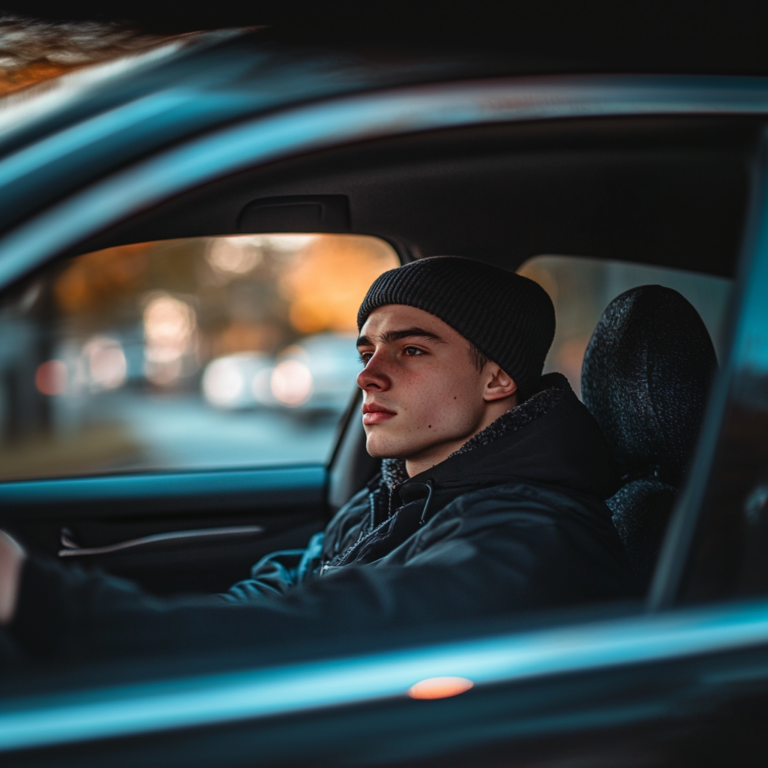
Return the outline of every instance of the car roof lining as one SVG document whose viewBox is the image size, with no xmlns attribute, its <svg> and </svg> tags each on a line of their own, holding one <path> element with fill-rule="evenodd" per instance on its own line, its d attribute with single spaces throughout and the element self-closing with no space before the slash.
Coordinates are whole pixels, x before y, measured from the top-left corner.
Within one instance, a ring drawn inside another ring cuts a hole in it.
<svg viewBox="0 0 768 768">
<path fill-rule="evenodd" d="M 749 194 L 751 170 L 762 122 L 756 119 L 711 117 L 663 118 L 642 117 L 544 121 L 444 130 L 368 141 L 279 161 L 234 174 L 192 189 L 104 231 L 64 254 L 69 256 L 125 243 L 200 236 L 231 235 L 247 232 L 324 231 L 374 235 L 391 242 L 404 260 L 422 255 L 458 254 L 514 268 L 536 254 L 560 253 L 673 267 L 729 277 L 735 274 Z M 332 201 L 327 223 L 310 218 L 318 200 Z M 257 218 L 243 213 L 258 208 Z"/>
</svg>

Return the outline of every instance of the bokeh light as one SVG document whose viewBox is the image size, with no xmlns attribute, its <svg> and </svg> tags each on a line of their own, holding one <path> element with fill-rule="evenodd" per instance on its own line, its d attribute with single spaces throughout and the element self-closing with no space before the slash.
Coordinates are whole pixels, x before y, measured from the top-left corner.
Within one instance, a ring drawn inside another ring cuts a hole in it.
<svg viewBox="0 0 768 768">
<path fill-rule="evenodd" d="M 145 347 L 145 374 L 150 381 L 159 385 L 167 385 L 179 378 L 183 370 L 182 356 L 189 351 L 193 344 L 196 325 L 196 315 L 194 309 L 186 302 L 163 292 L 154 292 L 148 296 L 143 316 Z"/>
<path fill-rule="evenodd" d="M 112 338 L 104 336 L 96 336 L 89 340 L 83 347 L 82 354 L 87 363 L 89 378 L 91 389 L 97 391 L 101 389 L 114 389 L 119 387 L 125 382 L 127 373 L 127 361 L 120 342 Z"/>
<path fill-rule="evenodd" d="M 52 396 L 61 395 L 66 392 L 67 382 L 67 368 L 65 363 L 60 360 L 49 360 L 39 365 L 35 374 L 35 385 L 38 391 L 45 395 Z"/>
<path fill-rule="evenodd" d="M 305 403 L 310 397 L 313 386 L 313 378 L 311 372 L 305 363 L 295 359 L 288 359 L 278 364 L 271 375 L 271 387 L 272 393 L 278 402 L 289 407 L 296 407 Z"/>
<path fill-rule="evenodd" d="M 206 368 L 202 378 L 202 391 L 208 403 L 216 407 L 227 409 L 252 407 L 257 405 L 274 404 L 271 396 L 264 397 L 264 386 L 269 387 L 269 381 L 273 368 L 273 361 L 268 355 L 257 352 L 245 352 L 213 360 Z"/>
<path fill-rule="evenodd" d="M 244 376 L 240 366 L 230 358 L 224 358 L 213 361 L 207 368 L 204 374 L 202 382 L 203 391 L 207 400 L 213 405 L 221 407 L 229 406 L 240 398 L 245 390 L 246 384 Z"/>
<path fill-rule="evenodd" d="M 206 260 L 213 270 L 221 276 L 228 276 L 245 275 L 254 269 L 262 260 L 263 256 L 257 242 L 252 238 L 238 238 L 216 238 L 211 240 L 206 253 Z"/>
</svg>

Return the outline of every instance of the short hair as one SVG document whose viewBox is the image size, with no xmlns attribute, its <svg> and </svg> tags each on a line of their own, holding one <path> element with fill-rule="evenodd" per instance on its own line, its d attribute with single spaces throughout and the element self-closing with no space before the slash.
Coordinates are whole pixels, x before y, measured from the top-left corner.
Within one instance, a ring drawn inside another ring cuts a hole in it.
<svg viewBox="0 0 768 768">
<path fill-rule="evenodd" d="M 470 360 L 478 372 L 482 371 L 483 367 L 491 360 L 472 342 L 468 340 L 468 349 Z"/>
</svg>

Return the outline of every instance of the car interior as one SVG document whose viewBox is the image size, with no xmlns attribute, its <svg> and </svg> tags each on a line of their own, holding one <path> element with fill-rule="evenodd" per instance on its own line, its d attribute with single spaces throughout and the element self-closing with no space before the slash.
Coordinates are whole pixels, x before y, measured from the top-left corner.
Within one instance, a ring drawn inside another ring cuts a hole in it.
<svg viewBox="0 0 768 768">
<path fill-rule="evenodd" d="M 390 244 L 401 261 L 450 253 L 516 269 L 541 254 L 567 254 L 574 269 L 584 260 L 642 265 L 734 281 L 736 275 L 760 125 L 755 119 L 711 117 L 686 118 L 615 118 L 538 122 L 444 130 L 373 140 L 273 162 L 190 190 L 124 221 L 55 256 L 57 265 L 102 249 L 152 241 L 262 233 L 330 233 L 374 236 Z M 69 559 L 134 579 L 155 593 L 216 592 L 247 576 L 249 567 L 269 551 L 301 547 L 378 469 L 365 452 L 357 398 L 350 390 L 351 401 L 338 426 L 336 445 L 325 467 L 254 468 L 250 471 L 122 474 L 3 482 L 0 493 L 8 528 L 34 550 L 59 559 L 64 537 L 94 551 L 121 542 L 189 530 L 214 533 L 167 546 L 158 538 L 152 547 L 96 552 L 90 557 Z M 683 475 L 681 468 L 692 454 L 706 402 L 705 395 L 683 428 L 689 457 L 675 456 L 673 478 L 658 455 L 645 455 L 627 472 L 626 483 L 637 483 L 639 467 L 649 468 L 658 486 L 641 504 L 640 523 L 629 522 L 630 538 L 648 515 L 656 515 L 636 566 L 646 588 Z M 592 409 L 605 409 L 598 393 L 614 372 L 596 365 L 589 368 Z M 6 290 L 6 296 L 19 296 L 41 271 Z M 214 531 L 226 527 L 243 529 L 237 538 L 217 538 Z M 662 399 L 653 405 L 674 415 L 678 404 Z M 652 320 L 660 310 L 655 305 L 644 309 Z"/>
</svg>

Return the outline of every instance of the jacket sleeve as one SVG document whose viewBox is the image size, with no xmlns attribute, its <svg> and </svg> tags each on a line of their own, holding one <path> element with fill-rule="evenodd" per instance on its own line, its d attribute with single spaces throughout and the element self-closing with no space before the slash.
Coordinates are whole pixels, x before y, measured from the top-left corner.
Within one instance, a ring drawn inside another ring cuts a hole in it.
<svg viewBox="0 0 768 768">
<path fill-rule="evenodd" d="M 30 559 L 25 565 L 17 614 L 9 628 L 10 635 L 29 656 L 42 660 L 96 659 L 117 656 L 148 657 L 159 655 L 198 655 L 207 651 L 247 652 L 252 659 L 271 656 L 271 650 L 309 643 L 318 644 L 340 637 L 348 639 L 385 630 L 478 613 L 476 601 L 461 599 L 450 583 L 450 571 L 434 565 L 422 568 L 402 567 L 350 567 L 279 596 L 261 595 L 259 599 L 239 603 L 223 602 L 218 598 L 160 599 L 147 594 L 131 583 L 96 572 L 63 568 L 56 563 Z M 446 590 L 454 592 L 451 599 L 446 599 Z"/>
<path fill-rule="evenodd" d="M 72 657 L 95 658 L 116 655 L 195 654 L 226 650 L 247 651 L 250 659 L 265 657 L 292 644 L 321 643 L 421 625 L 451 623 L 610 597 L 626 597 L 620 578 L 611 584 L 610 568 L 604 568 L 598 585 L 588 583 L 595 571 L 589 550 L 582 558 L 570 532 L 552 520 L 524 514 L 498 517 L 496 525 L 484 526 L 462 538 L 445 540 L 405 564 L 383 561 L 367 566 L 349 567 L 310 581 L 279 596 L 264 595 L 257 601 L 229 605 L 216 598 L 164 600 L 147 595 L 129 582 L 40 560 L 28 560 L 24 568 L 17 616 L 9 627 L 12 635 L 28 653 L 41 658 Z"/>
<path fill-rule="evenodd" d="M 245 603 L 252 602 L 266 596 L 280 596 L 299 584 L 303 583 L 319 562 L 322 552 L 324 533 L 318 533 L 312 537 L 306 549 L 278 551 L 266 556 L 252 568 L 250 579 L 238 582 L 225 592 L 218 596 L 223 603 Z"/>
</svg>

